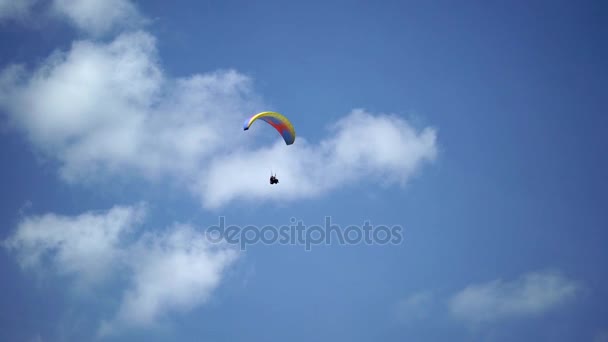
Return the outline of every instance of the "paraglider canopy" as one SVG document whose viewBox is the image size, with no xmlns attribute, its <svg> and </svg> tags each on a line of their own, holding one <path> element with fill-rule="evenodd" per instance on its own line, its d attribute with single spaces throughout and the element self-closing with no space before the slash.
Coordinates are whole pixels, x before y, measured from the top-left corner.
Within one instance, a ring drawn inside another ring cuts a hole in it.
<svg viewBox="0 0 608 342">
<path fill-rule="evenodd" d="M 291 122 L 284 116 L 278 113 L 274 112 L 266 111 L 268 112 L 262 112 L 254 115 L 248 119 L 245 120 L 243 129 L 247 131 L 256 120 L 260 119 L 266 122 L 275 128 L 283 138 L 286 144 L 290 145 L 294 143 L 296 135 L 295 130 Z"/>
</svg>

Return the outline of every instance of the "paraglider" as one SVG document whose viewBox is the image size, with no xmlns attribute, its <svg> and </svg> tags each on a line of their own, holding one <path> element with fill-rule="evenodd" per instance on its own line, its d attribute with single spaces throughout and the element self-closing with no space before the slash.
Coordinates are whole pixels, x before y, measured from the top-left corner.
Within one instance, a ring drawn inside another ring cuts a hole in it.
<svg viewBox="0 0 608 342">
<path fill-rule="evenodd" d="M 245 120 L 243 128 L 245 131 L 249 129 L 254 122 L 259 119 L 264 121 L 272 126 L 281 136 L 287 145 L 292 145 L 295 141 L 296 133 L 293 125 L 286 117 L 281 114 L 274 112 L 267 111 L 256 114 L 249 118 Z M 273 176 L 271 171 L 270 182 L 271 185 L 278 184 L 279 182 L 278 178 L 276 178 L 276 172 Z"/>
</svg>

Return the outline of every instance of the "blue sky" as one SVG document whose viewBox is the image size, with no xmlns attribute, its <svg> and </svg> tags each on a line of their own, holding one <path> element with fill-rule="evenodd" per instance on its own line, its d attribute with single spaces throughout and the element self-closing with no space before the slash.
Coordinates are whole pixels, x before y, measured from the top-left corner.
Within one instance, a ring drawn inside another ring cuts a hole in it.
<svg viewBox="0 0 608 342">
<path fill-rule="evenodd" d="M 0 149 L 2 190 L 0 212 L 1 237 L 0 334 L 1 341 L 306 341 L 313 340 L 386 341 L 608 341 L 608 297 L 606 203 L 608 163 L 604 154 L 608 87 L 606 5 L 602 2 L 546 1 L 499 3 L 433 1 L 429 2 L 270 2 L 128 1 L 0 0 Z M 398 245 L 314 245 L 309 252 L 301 245 L 255 244 L 243 251 L 230 245 L 209 243 L 203 230 L 218 223 L 219 217 L 236 226 L 290 225 L 292 217 L 309 225 L 322 225 L 327 215 L 337 225 L 400 225 L 404 240 Z M 243 119 L 261 110 L 279 111 L 292 120 L 298 135 L 295 144 L 287 147 L 270 127 L 258 122 L 251 131 L 242 132 Z M 280 185 L 268 185 L 270 167 L 278 173 Z"/>
</svg>

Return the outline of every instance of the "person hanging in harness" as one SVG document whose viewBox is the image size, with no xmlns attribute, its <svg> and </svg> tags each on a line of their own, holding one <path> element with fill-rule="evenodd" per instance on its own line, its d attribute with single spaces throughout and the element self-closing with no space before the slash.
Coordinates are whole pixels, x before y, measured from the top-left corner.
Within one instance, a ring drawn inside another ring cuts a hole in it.
<svg viewBox="0 0 608 342">
<path fill-rule="evenodd" d="M 279 181 L 276 177 L 276 175 L 271 175 L 270 178 L 270 182 L 271 186 L 273 184 L 278 184 L 279 182 Z"/>
</svg>

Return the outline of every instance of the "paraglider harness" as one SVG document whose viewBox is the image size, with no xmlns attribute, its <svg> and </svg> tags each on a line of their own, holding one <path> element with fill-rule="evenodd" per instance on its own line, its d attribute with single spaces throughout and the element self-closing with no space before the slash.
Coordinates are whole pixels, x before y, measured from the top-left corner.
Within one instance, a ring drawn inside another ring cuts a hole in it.
<svg viewBox="0 0 608 342">
<path fill-rule="evenodd" d="M 271 186 L 273 184 L 278 184 L 279 182 L 279 181 L 276 177 L 276 175 L 271 175 L 270 178 L 270 182 Z"/>
</svg>

